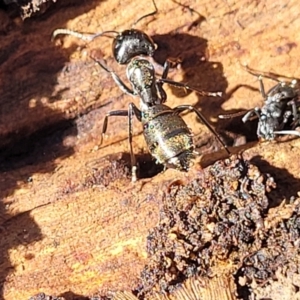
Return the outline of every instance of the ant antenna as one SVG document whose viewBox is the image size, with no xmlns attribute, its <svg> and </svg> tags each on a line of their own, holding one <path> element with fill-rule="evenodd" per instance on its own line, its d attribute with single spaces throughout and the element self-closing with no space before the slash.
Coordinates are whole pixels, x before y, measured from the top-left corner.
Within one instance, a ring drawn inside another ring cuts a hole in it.
<svg viewBox="0 0 300 300">
<path fill-rule="evenodd" d="M 56 36 L 63 34 L 64 35 L 70 35 L 85 41 L 90 42 L 94 40 L 96 38 L 100 36 L 106 36 L 104 37 L 114 38 L 118 36 L 120 34 L 116 31 L 105 31 L 100 33 L 92 34 L 85 34 L 68 29 L 56 29 L 53 33 L 51 39 L 52 40 L 53 40 L 57 37 Z M 108 35 L 110 34 L 115 34 L 113 35 Z"/>
<path fill-rule="evenodd" d="M 222 115 L 222 114 L 217 117 L 220 119 L 231 119 L 237 117 L 238 117 L 245 114 L 246 113 L 248 112 L 246 111 L 243 111 L 239 112 L 230 114 L 226 114 Z"/>
<path fill-rule="evenodd" d="M 100 60 L 97 59 L 92 57 L 93 60 L 102 68 L 107 72 L 109 73 L 113 73 L 112 72 L 110 69 L 109 70 L 107 66 L 103 64 Z"/>
<path fill-rule="evenodd" d="M 240 62 L 241 67 L 247 71 L 249 73 L 255 76 L 259 77 L 259 76 L 267 78 L 275 81 L 280 83 L 281 82 L 283 81 L 278 78 L 280 78 L 290 81 L 293 83 L 296 79 L 294 77 L 284 76 L 276 73 L 270 72 L 258 71 L 253 69 L 248 66 L 248 64 L 243 64 Z"/>
<path fill-rule="evenodd" d="M 174 3 L 175 3 L 180 6 L 190 11 L 190 13 L 194 13 L 198 15 L 199 17 L 203 17 L 201 14 L 194 9 L 187 5 L 185 5 L 177 1 L 173 0 L 170 0 Z"/>
<path fill-rule="evenodd" d="M 155 15 L 158 11 L 156 4 L 154 0 L 152 0 L 153 5 L 155 9 L 154 11 L 141 17 L 132 24 L 131 28 L 134 28 L 136 24 L 140 22 L 141 20 L 150 16 L 151 16 Z"/>
</svg>

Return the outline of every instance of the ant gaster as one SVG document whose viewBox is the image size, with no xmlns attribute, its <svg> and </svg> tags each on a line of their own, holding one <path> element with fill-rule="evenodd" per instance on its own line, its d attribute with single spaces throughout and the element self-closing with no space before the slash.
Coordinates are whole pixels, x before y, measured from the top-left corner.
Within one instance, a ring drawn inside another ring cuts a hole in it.
<svg viewBox="0 0 300 300">
<path fill-rule="evenodd" d="M 110 73 L 117 85 L 126 93 L 140 98 L 140 109 L 133 103 L 129 104 L 128 110 L 124 110 L 110 111 L 106 116 L 103 124 L 102 137 L 107 130 L 108 118 L 112 116 L 124 116 L 128 118 L 129 130 L 129 141 L 132 171 L 132 181 L 137 181 L 137 166 L 132 147 L 132 120 L 133 114 L 142 123 L 144 137 L 150 153 L 155 158 L 157 163 L 163 164 L 165 168 L 172 167 L 182 171 L 188 171 L 192 160 L 198 153 L 194 151 L 194 146 L 191 132 L 185 122 L 179 115 L 182 112 L 188 110 L 195 112 L 200 119 L 217 138 L 229 154 L 227 147 L 223 142 L 218 134 L 208 122 L 201 112 L 191 105 L 180 105 L 174 108 L 164 105 L 166 101 L 166 95 L 161 84 L 166 83 L 189 90 L 193 90 L 202 95 L 209 96 L 217 96 L 220 94 L 201 91 L 190 87 L 186 84 L 166 79 L 168 68 L 165 69 L 161 78 L 157 79 L 155 75 L 155 70 L 152 64 L 148 60 L 141 58 L 133 58 L 127 66 L 127 77 L 132 86 L 132 90 L 123 83 L 119 77 L 100 62 L 96 60 L 99 65 L 105 70 Z"/>
<path fill-rule="evenodd" d="M 299 91 L 297 87 L 297 81 L 293 80 L 289 83 L 282 81 L 280 81 L 273 76 L 268 75 L 268 73 L 259 74 L 247 66 L 245 66 L 246 70 L 251 74 L 258 77 L 260 88 L 260 92 L 264 100 L 264 105 L 261 107 L 256 107 L 247 112 L 243 112 L 225 115 L 219 115 L 219 118 L 224 119 L 230 118 L 244 114 L 242 120 L 244 123 L 256 117 L 258 118 L 257 137 L 266 140 L 274 140 L 277 135 L 288 135 L 288 134 L 300 136 L 300 132 L 294 130 L 300 122 L 300 115 L 298 112 L 298 108 L 299 104 L 295 101 L 299 99 Z M 279 82 L 266 93 L 263 82 L 263 77 L 265 77 Z M 283 129 L 285 125 L 291 121 L 292 117 L 292 130 L 287 130 Z"/>
</svg>

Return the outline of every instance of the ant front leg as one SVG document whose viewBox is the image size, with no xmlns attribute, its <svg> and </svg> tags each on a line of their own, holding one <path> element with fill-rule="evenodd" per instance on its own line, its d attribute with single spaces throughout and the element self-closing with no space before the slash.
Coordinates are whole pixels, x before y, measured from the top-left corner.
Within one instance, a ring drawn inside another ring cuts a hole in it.
<svg viewBox="0 0 300 300">
<path fill-rule="evenodd" d="M 262 110 L 258 107 L 255 107 L 255 108 L 247 112 L 242 119 L 242 122 L 245 123 L 250 120 L 251 120 L 254 114 L 256 115 L 258 119 L 260 119 L 261 111 Z"/>
<path fill-rule="evenodd" d="M 141 20 L 150 16 L 155 16 L 153 15 L 157 14 L 158 10 L 156 4 L 154 0 L 152 0 L 153 5 L 155 9 L 154 11 L 145 15 L 144 15 L 137 20 L 132 24 L 131 28 L 134 28 L 136 24 L 140 22 Z"/>
<path fill-rule="evenodd" d="M 199 118 L 203 123 L 215 136 L 222 145 L 226 151 L 229 156 L 230 154 L 230 152 L 227 146 L 222 140 L 220 136 L 215 130 L 209 123 L 207 120 L 198 109 L 191 105 L 182 105 L 175 107 L 173 110 L 178 114 L 186 110 L 193 111 Z"/>
<path fill-rule="evenodd" d="M 163 68 L 163 72 L 161 78 L 162 79 L 167 79 L 167 76 L 169 72 L 170 68 L 175 68 L 178 64 L 182 62 L 181 59 L 177 58 L 167 58 L 167 59 L 164 64 Z"/>
<path fill-rule="evenodd" d="M 166 93 L 163 89 L 162 87 L 165 82 L 168 81 L 167 77 L 171 66 L 173 66 L 177 65 L 178 62 L 181 62 L 181 60 L 176 60 L 176 61 L 169 58 L 165 61 L 162 74 L 160 79 L 156 81 L 156 86 L 158 94 L 159 92 L 160 98 L 162 103 L 166 102 L 167 98 L 167 94 Z"/>
<path fill-rule="evenodd" d="M 162 87 L 164 82 L 161 79 L 166 79 L 170 68 L 170 61 L 167 59 L 164 64 L 163 71 L 162 75 L 160 80 L 157 80 L 156 83 L 156 88 L 158 93 L 160 97 L 161 103 L 165 103 L 167 99 L 167 95 L 163 88 Z"/>
<path fill-rule="evenodd" d="M 127 86 L 114 71 L 112 71 L 99 60 L 95 58 L 93 58 L 98 65 L 107 72 L 110 73 L 110 74 L 115 82 L 123 92 L 132 96 L 136 96 L 136 93 Z"/>
</svg>

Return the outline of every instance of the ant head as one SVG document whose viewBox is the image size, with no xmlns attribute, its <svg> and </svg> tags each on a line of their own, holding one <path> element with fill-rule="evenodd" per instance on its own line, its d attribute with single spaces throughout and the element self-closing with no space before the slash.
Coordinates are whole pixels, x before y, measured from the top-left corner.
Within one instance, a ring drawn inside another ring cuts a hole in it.
<svg viewBox="0 0 300 300">
<path fill-rule="evenodd" d="M 126 64 L 133 58 L 139 55 L 153 56 L 156 47 L 152 39 L 148 35 L 141 31 L 136 29 L 129 29 L 131 30 L 126 30 L 122 32 L 114 39 L 112 47 L 113 49 L 113 53 L 114 57 L 119 64 Z"/>
<path fill-rule="evenodd" d="M 257 133 L 258 137 L 263 139 L 266 140 L 273 140 L 275 139 L 275 135 L 274 130 L 279 126 L 278 122 L 278 118 L 273 118 L 272 116 L 263 114 L 263 115 L 260 116 L 257 129 Z"/>
<path fill-rule="evenodd" d="M 277 102 L 281 101 L 285 101 L 290 100 L 296 97 L 298 92 L 296 88 L 291 84 L 292 85 L 288 85 L 284 82 L 281 82 L 271 89 L 268 93 L 268 99 L 269 99 L 273 102 L 277 101 Z"/>
</svg>

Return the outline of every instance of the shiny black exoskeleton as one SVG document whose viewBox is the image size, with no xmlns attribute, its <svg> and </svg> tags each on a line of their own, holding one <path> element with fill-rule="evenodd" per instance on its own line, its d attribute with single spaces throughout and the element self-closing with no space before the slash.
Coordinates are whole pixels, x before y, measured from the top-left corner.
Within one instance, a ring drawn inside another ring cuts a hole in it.
<svg viewBox="0 0 300 300">
<path fill-rule="evenodd" d="M 172 109 L 163 103 L 166 101 L 166 94 L 161 86 L 164 82 L 172 85 L 190 90 L 194 90 L 202 95 L 211 96 L 217 96 L 218 93 L 205 92 L 192 88 L 185 84 L 166 79 L 168 68 L 163 72 L 164 76 L 160 79 L 156 79 L 154 67 L 148 60 L 140 58 L 133 58 L 127 66 L 127 77 L 131 84 L 132 88 L 127 87 L 115 73 L 111 71 L 99 61 L 97 61 L 102 68 L 109 72 L 120 88 L 126 93 L 140 98 L 140 110 L 134 103 L 130 103 L 128 110 L 111 111 L 106 116 L 103 124 L 102 135 L 106 132 L 109 116 L 124 116 L 128 117 L 129 125 L 129 141 L 132 169 L 132 180 L 137 181 L 137 167 L 132 147 L 132 116 L 135 115 L 138 120 L 143 124 L 143 133 L 150 153 L 156 159 L 157 163 L 162 164 L 166 167 L 172 167 L 182 171 L 186 171 L 190 168 L 191 161 L 197 153 L 195 153 L 192 135 L 187 125 L 179 115 L 182 112 L 188 110 L 193 111 L 217 138 L 229 154 L 227 147 L 222 141 L 220 137 L 211 126 L 203 115 L 193 105 L 180 105 Z"/>
<path fill-rule="evenodd" d="M 114 57 L 119 64 L 127 64 L 133 58 L 140 55 L 143 55 L 153 57 L 156 47 L 153 41 L 150 36 L 143 32 L 139 30 L 135 29 L 131 29 L 129 30 L 125 30 L 116 36 L 114 40 L 112 45 L 112 49 Z"/>
<path fill-rule="evenodd" d="M 242 119 L 244 123 L 250 120 L 254 117 L 258 118 L 257 136 L 261 139 L 266 140 L 274 140 L 277 135 L 288 135 L 288 134 L 300 136 L 300 132 L 293 130 L 300 124 L 299 101 L 299 91 L 297 87 L 297 81 L 293 80 L 288 83 L 276 80 L 273 76 L 269 76 L 265 73 L 262 75 L 258 74 L 247 66 L 246 70 L 253 75 L 257 76 L 260 84 L 260 92 L 264 99 L 264 105 L 261 107 L 256 107 L 245 114 Z M 263 76 L 277 81 L 278 83 L 266 93 L 263 82 Z M 285 125 L 290 123 L 293 129 L 284 129 Z M 233 115 L 221 115 L 220 118 L 229 118 Z M 240 115 L 240 113 L 234 115 Z"/>
<path fill-rule="evenodd" d="M 142 55 L 151 57 L 154 54 L 156 47 L 151 37 L 141 30 L 135 29 L 133 27 L 144 18 L 148 17 L 157 13 L 157 8 L 154 0 L 152 0 L 155 10 L 152 12 L 141 17 L 133 24 L 131 29 L 125 30 L 121 32 L 113 31 L 105 31 L 100 33 L 90 34 L 86 34 L 67 29 L 56 29 L 52 35 L 52 39 L 61 34 L 74 36 L 78 38 L 89 42 L 100 36 L 105 36 L 110 37 L 114 39 L 112 45 L 112 52 L 115 59 L 119 64 L 128 64 L 131 59 L 137 56 Z"/>
</svg>

